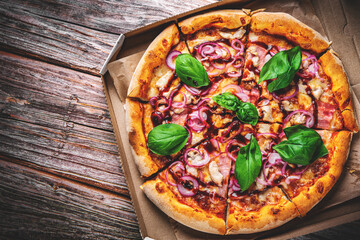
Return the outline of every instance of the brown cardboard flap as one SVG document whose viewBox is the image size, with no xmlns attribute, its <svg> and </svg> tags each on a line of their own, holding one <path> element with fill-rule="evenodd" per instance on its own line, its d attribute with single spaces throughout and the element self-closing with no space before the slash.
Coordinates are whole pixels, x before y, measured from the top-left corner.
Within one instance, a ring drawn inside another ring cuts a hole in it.
<svg viewBox="0 0 360 240">
<path fill-rule="evenodd" d="M 117 55 L 117 60 L 108 64 L 109 73 L 103 77 L 111 118 L 114 126 L 114 131 L 117 139 L 122 165 L 128 184 L 130 192 L 138 218 L 142 236 L 157 239 L 219 239 L 218 235 L 205 234 L 186 227 L 169 218 L 147 199 L 139 187 L 143 183 L 132 157 L 125 126 L 123 101 L 125 100 L 130 80 L 138 62 L 146 48 L 162 29 L 161 24 L 167 24 L 178 17 L 189 16 L 184 14 L 140 29 L 127 34 L 123 48 Z M 356 95 L 360 97 L 360 77 L 358 73 L 360 66 L 359 54 L 353 37 L 358 33 L 360 24 L 348 26 L 349 19 L 357 14 L 349 14 L 342 11 L 350 5 L 344 1 L 326 1 L 325 7 L 317 0 L 313 1 L 314 5 L 308 0 L 300 1 L 292 0 L 254 1 L 244 7 L 243 1 L 230 0 L 217 3 L 211 6 L 230 8 L 250 8 L 254 9 L 267 8 L 267 11 L 286 12 L 292 15 L 321 33 L 328 36 L 334 42 L 333 46 L 342 59 L 349 76 L 351 84 Z M 221 239 L 252 239 L 259 238 L 284 239 L 301 235 L 333 226 L 360 218 L 359 198 L 349 201 L 360 195 L 360 155 L 360 140 L 359 134 L 354 134 L 350 155 L 343 173 L 338 182 L 324 199 L 303 219 L 296 219 L 276 229 L 256 234 L 229 236 L 221 236 Z M 355 108 L 360 112 L 360 105 L 358 99 L 354 97 Z M 346 44 L 340 39 L 343 34 L 347 34 Z M 191 14 L 200 11 L 195 9 Z M 341 33 L 337 34 L 341 28 Z"/>
</svg>

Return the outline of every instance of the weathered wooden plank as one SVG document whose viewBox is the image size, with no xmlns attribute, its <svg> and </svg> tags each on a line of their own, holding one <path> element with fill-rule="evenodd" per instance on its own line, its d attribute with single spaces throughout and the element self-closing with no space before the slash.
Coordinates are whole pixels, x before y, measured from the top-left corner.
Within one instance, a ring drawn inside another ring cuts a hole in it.
<svg viewBox="0 0 360 240">
<path fill-rule="evenodd" d="M 4 0 L 0 2 L 0 48 L 23 55 L 36 57 L 50 62 L 95 74 L 97 74 L 116 40 L 119 33 L 123 33 L 192 9 L 216 1 L 214 0 L 188 1 L 103 1 L 99 0 L 95 1 L 84 0 L 80 1 L 29 1 L 15 0 L 11 1 Z M 177 7 L 181 3 L 181 8 Z"/>
<path fill-rule="evenodd" d="M 21 164 L 93 185 L 128 195 L 128 191 L 118 155 L 116 141 L 112 131 L 112 127 L 100 78 L 38 61 L 25 58 L 3 52 L 0 52 L 0 111 L 0 155 L 8 156 L 10 161 L 15 161 Z"/>
<path fill-rule="evenodd" d="M 0 47 L 7 50 L 25 55 L 34 57 L 60 65 L 65 66 L 84 71 L 94 74 L 98 74 L 99 70 L 119 35 L 106 33 L 80 26 L 71 23 L 48 18 L 33 14 L 25 9 L 20 8 L 20 4 L 14 5 L 12 1 L 0 1 Z"/>
<path fill-rule="evenodd" d="M 135 214 L 130 200 L 119 195 L 60 178 L 52 175 L 0 160 L 0 239 L 126 239 L 141 239 Z"/>
<path fill-rule="evenodd" d="M 11 5 L 17 4 L 20 9 L 23 9 L 30 13 L 49 18 L 74 23 L 94 29 L 111 33 L 124 33 L 160 20 L 204 6 L 208 4 L 220 1 L 221 0 L 199 0 L 195 1 L 187 0 L 173 0 L 169 1 L 161 0 L 123 0 L 119 1 L 113 0 L 108 1 L 94 0 L 82 0 L 78 1 L 64 0 L 53 1 L 51 0 L 36 0 L 30 1 L 12 0 Z"/>
</svg>

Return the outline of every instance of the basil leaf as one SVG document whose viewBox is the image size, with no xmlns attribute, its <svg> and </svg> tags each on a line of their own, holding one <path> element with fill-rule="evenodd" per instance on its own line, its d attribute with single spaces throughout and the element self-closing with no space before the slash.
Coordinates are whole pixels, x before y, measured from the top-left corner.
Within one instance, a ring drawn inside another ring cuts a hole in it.
<svg viewBox="0 0 360 240">
<path fill-rule="evenodd" d="M 260 148 L 254 136 L 252 134 L 251 139 L 249 144 L 241 148 L 240 149 L 235 164 L 235 176 L 239 184 L 242 191 L 247 190 L 255 180 L 259 174 L 261 169 L 262 163 L 262 157 Z"/>
<path fill-rule="evenodd" d="M 181 54 L 177 56 L 175 63 L 175 69 L 176 73 L 182 82 L 189 86 L 199 88 L 197 87 L 208 86 L 209 84 L 209 79 L 206 71 L 200 62 L 189 54 Z"/>
<path fill-rule="evenodd" d="M 328 151 L 325 146 L 322 140 L 320 135 L 314 130 L 301 125 L 297 125 L 283 129 L 288 140 L 281 142 L 273 147 L 279 154 L 284 161 L 294 164 L 307 165 L 315 161 L 315 160 L 328 154 Z"/>
<path fill-rule="evenodd" d="M 259 117 L 257 109 L 252 103 L 246 102 L 242 102 L 240 105 L 240 106 L 236 112 L 236 114 L 240 121 L 246 123 L 250 124 L 254 126 L 257 124 Z"/>
<path fill-rule="evenodd" d="M 181 150 L 185 146 L 187 141 L 189 137 L 189 132 L 183 127 L 177 124 L 168 123 L 170 124 L 164 124 L 157 126 L 151 130 L 148 136 L 147 145 L 152 152 L 159 155 L 170 155 L 175 153 Z"/>
<path fill-rule="evenodd" d="M 238 97 L 229 92 L 225 92 L 220 95 L 217 95 L 212 98 L 216 103 L 220 105 L 220 106 L 232 111 L 236 111 L 241 104 L 241 102 Z"/>
<path fill-rule="evenodd" d="M 285 88 L 290 85 L 294 77 L 300 66 L 301 62 L 302 55 L 300 47 L 297 46 L 289 50 L 281 51 L 275 55 L 266 63 L 264 65 L 261 70 L 258 84 L 265 80 L 276 79 L 271 82 L 267 87 L 270 92 L 273 92 Z"/>
</svg>

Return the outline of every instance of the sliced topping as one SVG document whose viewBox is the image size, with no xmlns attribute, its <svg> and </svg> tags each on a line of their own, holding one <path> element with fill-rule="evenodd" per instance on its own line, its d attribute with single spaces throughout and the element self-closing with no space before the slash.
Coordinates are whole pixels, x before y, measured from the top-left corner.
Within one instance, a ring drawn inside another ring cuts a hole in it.
<svg viewBox="0 0 360 240">
<path fill-rule="evenodd" d="M 184 161 L 191 167 L 201 167 L 205 165 L 210 161 L 210 157 L 206 151 L 203 155 L 198 149 L 193 148 L 189 148 L 185 151 L 184 156 Z"/>
<path fill-rule="evenodd" d="M 219 186 L 222 186 L 223 175 L 220 172 L 219 167 L 215 161 L 211 161 L 209 165 L 209 170 L 210 176 L 213 182 Z"/>
<path fill-rule="evenodd" d="M 304 110 L 296 110 L 289 114 L 284 120 L 284 126 L 290 121 L 291 124 L 304 124 L 305 122 L 306 127 L 310 128 L 314 126 L 315 120 L 314 115 L 308 111 Z M 307 121 L 306 119 L 307 116 Z"/>
<path fill-rule="evenodd" d="M 327 84 L 319 79 L 312 79 L 308 84 L 310 87 L 312 91 L 312 95 L 317 99 L 315 100 L 320 100 L 321 97 L 324 92 L 327 88 Z"/>
<path fill-rule="evenodd" d="M 177 187 L 179 192 L 182 196 L 189 197 L 193 196 L 198 192 L 199 186 L 197 180 L 190 176 L 182 176 L 179 180 L 177 184 Z"/>
<path fill-rule="evenodd" d="M 192 176 L 194 177 L 198 177 L 198 172 L 196 168 L 192 167 L 191 168 L 188 164 L 186 167 L 186 172 Z"/>
<path fill-rule="evenodd" d="M 167 86 L 169 82 L 173 75 L 173 72 L 171 71 L 167 71 L 169 72 L 165 72 L 167 73 L 165 74 L 160 78 L 156 81 L 156 86 L 158 89 L 162 89 L 166 86 Z"/>
<path fill-rule="evenodd" d="M 336 106 L 331 104 L 320 101 L 315 102 L 317 103 L 318 117 L 317 128 L 326 129 L 330 129 L 331 125 L 331 121 L 333 118 L 334 114 L 336 110 Z"/>
<path fill-rule="evenodd" d="M 169 68 L 173 70 L 175 70 L 175 60 L 177 56 L 181 54 L 181 52 L 176 50 L 175 50 L 171 52 L 170 52 L 167 57 L 166 59 L 166 63 Z"/>
</svg>

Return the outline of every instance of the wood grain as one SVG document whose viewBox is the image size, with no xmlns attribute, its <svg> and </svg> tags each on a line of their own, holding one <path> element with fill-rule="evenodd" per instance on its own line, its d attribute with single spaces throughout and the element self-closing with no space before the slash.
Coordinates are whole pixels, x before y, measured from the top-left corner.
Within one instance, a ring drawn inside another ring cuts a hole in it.
<svg viewBox="0 0 360 240">
<path fill-rule="evenodd" d="M 141 239 L 137 224 L 137 220 L 130 201 L 116 194 L 91 187 L 18 165 L 0 160 L 0 239 L 126 239 Z"/>
<path fill-rule="evenodd" d="M 89 1 L 85 0 L 79 1 L 62 0 L 58 1 L 45 1 L 1 0 L 0 5 L 0 48 L 19 54 L 32 57 L 56 64 L 98 75 L 101 67 L 118 37 L 118 33 L 123 33 L 143 26 L 215 1 L 216 0 L 186 1 L 129 1 Z"/>
<path fill-rule="evenodd" d="M 0 52 L 0 104 L 0 155 L 4 155 L 21 164 L 53 173 L 120 193 L 128 195 L 126 183 L 120 164 L 116 144 L 100 78 L 38 61 L 25 58 L 3 52 Z"/>
</svg>

